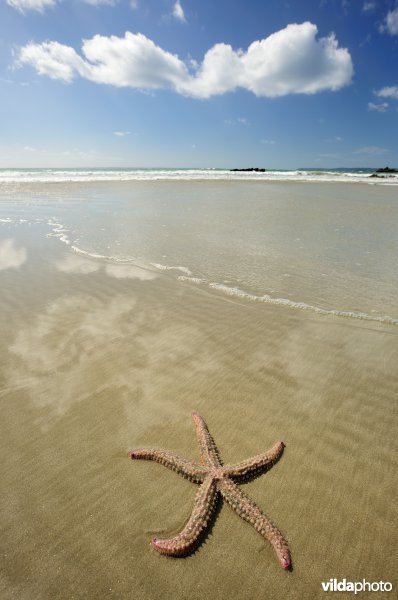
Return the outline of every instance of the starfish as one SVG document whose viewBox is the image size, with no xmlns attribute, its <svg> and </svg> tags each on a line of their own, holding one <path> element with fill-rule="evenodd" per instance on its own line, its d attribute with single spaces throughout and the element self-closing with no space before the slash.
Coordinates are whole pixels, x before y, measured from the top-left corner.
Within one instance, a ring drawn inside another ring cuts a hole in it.
<svg viewBox="0 0 398 600">
<path fill-rule="evenodd" d="M 206 528 L 215 508 L 219 494 L 238 515 L 253 526 L 257 532 L 270 542 L 274 549 L 281 565 L 285 569 L 291 569 L 291 558 L 287 542 L 281 532 L 253 501 L 236 484 L 258 475 L 263 471 L 270 468 L 282 455 L 285 444 L 281 441 L 276 442 L 268 451 L 236 464 L 223 466 L 215 443 L 203 418 L 195 410 L 192 415 L 194 421 L 201 458 L 201 464 L 197 464 L 168 451 L 150 448 L 135 450 L 129 453 L 130 459 L 143 459 L 155 461 L 174 471 L 194 483 L 200 484 L 190 518 L 181 532 L 173 538 L 167 539 L 152 538 L 151 545 L 162 554 L 176 556 L 186 555 L 194 548 Z"/>
</svg>

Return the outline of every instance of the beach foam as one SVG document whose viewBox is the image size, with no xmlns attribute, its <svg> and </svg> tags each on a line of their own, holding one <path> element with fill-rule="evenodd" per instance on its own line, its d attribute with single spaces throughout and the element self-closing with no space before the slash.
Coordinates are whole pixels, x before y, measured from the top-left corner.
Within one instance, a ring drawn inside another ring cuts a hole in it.
<svg viewBox="0 0 398 600">
<path fill-rule="evenodd" d="M 331 315 L 333 316 L 379 322 L 392 325 L 398 325 L 398 319 L 392 317 L 387 315 L 376 316 L 361 312 L 333 309 L 327 309 L 305 303 L 284 298 L 273 297 L 267 294 L 261 295 L 257 295 L 246 292 L 236 287 L 230 287 L 220 283 L 210 282 L 208 286 L 227 295 L 245 299 L 247 300 L 292 308 L 301 310 L 310 311 L 322 315 Z M 192 283 L 204 283 L 204 280 L 194 279 Z M 186 278 L 186 280 L 192 280 L 192 278 Z"/>
<path fill-rule="evenodd" d="M 264 172 L 246 171 L 231 171 L 227 169 L 131 169 L 127 168 L 115 169 L 0 169 L 0 183 L 55 183 L 74 182 L 151 181 L 194 181 L 199 180 L 220 181 L 282 181 L 305 182 L 350 182 L 365 183 L 373 185 L 398 185 L 398 177 L 394 176 L 371 178 L 372 170 L 339 169 L 333 170 L 320 169 L 298 170 L 268 170 Z"/>
<path fill-rule="evenodd" d="M 181 266 L 169 266 L 158 263 L 150 263 L 151 265 L 152 266 L 159 270 L 166 271 L 172 270 L 176 270 L 184 273 L 188 276 L 192 275 L 192 272 L 187 267 Z"/>
</svg>

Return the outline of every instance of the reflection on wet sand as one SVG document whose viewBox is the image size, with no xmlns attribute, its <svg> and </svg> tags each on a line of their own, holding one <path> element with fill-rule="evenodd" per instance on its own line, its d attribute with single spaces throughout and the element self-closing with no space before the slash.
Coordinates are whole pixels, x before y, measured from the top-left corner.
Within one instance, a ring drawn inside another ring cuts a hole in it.
<svg viewBox="0 0 398 600">
<path fill-rule="evenodd" d="M 22 269 L 5 269 L 0 275 L 13 291 L 1 295 L 2 338 L 0 367 L 1 533 L 0 595 L 5 598 L 133 598 L 139 600 L 222 599 L 239 596 L 241 600 L 322 598 L 321 582 L 333 577 L 353 580 L 392 581 L 395 589 L 395 559 L 397 544 L 396 466 L 398 417 L 395 404 L 397 384 L 398 335 L 396 326 L 326 316 L 233 298 L 179 281 L 166 272 L 151 273 L 133 265 L 115 265 L 54 250 L 54 239 L 48 239 L 44 260 L 26 244 L 29 259 Z M 246 486 L 248 495 L 284 528 L 294 559 L 293 572 L 283 572 L 273 558 L 272 550 L 248 525 L 228 511 L 218 512 L 203 546 L 185 559 L 173 560 L 148 550 L 148 539 L 172 537 L 185 526 L 196 494 L 193 486 L 157 464 L 130 464 L 126 451 L 143 446 L 163 447 L 197 462 L 197 452 L 187 414 L 197 409 L 211 425 L 226 462 L 233 464 L 260 452 L 278 438 L 286 443 L 282 469 L 274 469 Z M 12 247 L 22 249 L 18 240 Z"/>
<path fill-rule="evenodd" d="M 27 257 L 26 249 L 17 245 L 14 239 L 5 239 L 0 241 L 0 270 L 12 268 L 18 268 L 26 261 Z"/>
<path fill-rule="evenodd" d="M 144 281 L 148 281 L 156 278 L 157 274 L 149 269 L 140 267 L 135 265 L 123 264 L 115 264 L 109 263 L 103 264 L 97 261 L 87 259 L 75 254 L 69 254 L 55 263 L 57 269 L 62 272 L 66 273 L 85 274 L 95 273 L 103 269 L 108 276 L 120 279 L 136 279 Z"/>
</svg>

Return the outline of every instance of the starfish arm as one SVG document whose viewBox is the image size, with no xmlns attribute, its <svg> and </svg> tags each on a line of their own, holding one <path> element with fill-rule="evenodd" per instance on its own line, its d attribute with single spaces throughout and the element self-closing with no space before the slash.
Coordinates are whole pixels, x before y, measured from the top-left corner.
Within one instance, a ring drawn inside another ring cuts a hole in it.
<svg viewBox="0 0 398 600">
<path fill-rule="evenodd" d="M 191 461 L 186 460 L 171 452 L 162 450 L 147 448 L 131 451 L 128 456 L 133 459 L 140 459 L 151 460 L 157 462 L 181 475 L 187 479 L 195 483 L 199 483 L 203 482 L 207 472 L 205 468 L 197 465 Z"/>
<path fill-rule="evenodd" d="M 217 467 L 221 466 L 218 450 L 214 441 L 203 418 L 194 410 L 192 414 L 196 430 L 197 439 L 199 446 L 201 458 L 204 465 L 213 467 Z"/>
<path fill-rule="evenodd" d="M 266 452 L 258 455 L 234 465 L 227 465 L 223 468 L 225 475 L 232 477 L 234 479 L 245 479 L 253 476 L 264 470 L 265 466 L 271 466 L 279 459 L 283 452 L 285 446 L 284 442 L 279 441 Z"/>
<path fill-rule="evenodd" d="M 175 537 L 168 539 L 161 539 L 153 538 L 151 542 L 155 549 L 162 554 L 174 556 L 180 556 L 189 553 L 196 545 L 201 534 L 206 527 L 213 511 L 217 495 L 217 487 L 215 479 L 209 475 L 200 487 L 197 493 L 192 513 L 184 529 Z"/>
<path fill-rule="evenodd" d="M 283 568 L 289 569 L 291 565 L 291 560 L 290 553 L 287 542 L 281 532 L 261 510 L 234 482 L 229 479 L 223 479 L 218 482 L 218 489 L 226 501 L 237 514 L 252 525 L 260 534 L 271 543 Z"/>
</svg>

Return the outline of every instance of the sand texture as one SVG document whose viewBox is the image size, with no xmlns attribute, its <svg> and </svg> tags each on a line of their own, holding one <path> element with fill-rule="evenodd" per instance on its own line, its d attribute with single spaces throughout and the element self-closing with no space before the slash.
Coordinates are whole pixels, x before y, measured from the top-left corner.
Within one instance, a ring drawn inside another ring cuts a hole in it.
<svg viewBox="0 0 398 600">
<path fill-rule="evenodd" d="M 115 280 L 111 288 L 105 274 L 53 275 L 51 288 L 43 271 L 43 300 L 23 292 L 29 280 L 15 282 L 22 272 L 8 272 L 15 285 L 13 297 L 1 313 L 7 347 L 2 349 L 1 436 L 2 464 L 1 595 L 5 598 L 135 598 L 141 600 L 237 597 L 244 599 L 322 598 L 321 583 L 332 577 L 393 581 L 397 544 L 396 463 L 397 453 L 396 372 L 398 341 L 395 327 L 318 316 L 280 307 L 264 306 L 228 299 L 216 293 L 198 293 L 197 289 L 161 276 L 152 281 Z M 265 450 L 278 439 L 284 439 L 287 448 L 278 466 L 243 488 L 281 528 L 289 541 L 294 567 L 291 573 L 281 570 L 271 547 L 225 505 L 221 507 L 202 546 L 188 558 L 174 559 L 158 555 L 148 544 L 152 536 L 171 536 L 183 527 L 192 509 L 196 486 L 154 463 L 129 461 L 127 451 L 144 445 L 165 448 L 197 461 L 197 449 L 190 414 L 194 408 L 204 415 L 226 462 L 235 462 Z"/>
<path fill-rule="evenodd" d="M 122 599 L 147 600 L 308 600 L 327 597 L 320 584 L 331 579 L 393 583 L 394 593 L 362 593 L 358 598 L 391 599 L 397 590 L 398 519 L 397 496 L 398 418 L 396 401 L 398 385 L 398 326 L 390 323 L 324 314 L 240 298 L 177 276 L 187 273 L 81 255 L 71 248 L 78 234 L 69 231 L 70 245 L 62 243 L 60 226 L 46 224 L 43 214 L 51 210 L 37 200 L 33 213 L 43 219 L 31 224 L 7 221 L 0 232 L 0 453 L 0 598 L 6 600 Z M 128 451 L 144 447 L 164 448 L 196 462 L 199 456 L 191 414 L 194 409 L 204 417 L 226 464 L 233 464 L 265 451 L 280 439 L 287 444 L 282 457 L 273 469 L 241 487 L 284 533 L 291 551 L 293 570 L 283 571 L 270 544 L 225 504 L 219 504 L 202 544 L 185 559 L 162 556 L 149 546 L 152 537 L 172 537 L 182 530 L 192 511 L 197 486 L 158 464 L 128 459 Z M 98 232 L 109 221 L 110 228 L 126 221 L 123 206 L 113 222 L 106 202 L 97 204 Z M 60 196 L 53 208 L 59 223 L 75 209 Z M 89 221 L 82 212 L 79 243 L 89 248 Z M 234 256 L 224 252 L 220 231 L 220 260 L 233 266 Z M 12 218 L 25 218 L 23 202 L 14 205 Z M 86 211 L 88 202 L 76 204 L 78 211 Z M 192 265 L 169 259 L 168 265 Z"/>
</svg>

